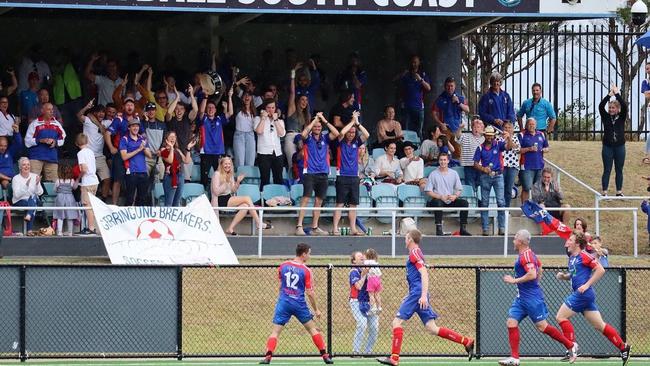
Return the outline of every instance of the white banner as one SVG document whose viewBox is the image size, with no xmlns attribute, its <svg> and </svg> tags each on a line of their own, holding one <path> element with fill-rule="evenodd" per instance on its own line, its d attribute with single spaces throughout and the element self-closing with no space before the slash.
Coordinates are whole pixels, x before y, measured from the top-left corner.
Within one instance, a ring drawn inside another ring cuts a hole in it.
<svg viewBox="0 0 650 366">
<path fill-rule="evenodd" d="M 100 232 L 112 264 L 147 264 L 151 265 L 182 264 L 239 264 L 234 253 L 214 211 L 205 195 L 197 198 L 185 207 L 128 207 L 108 205 L 91 195 L 91 202 Z"/>
</svg>

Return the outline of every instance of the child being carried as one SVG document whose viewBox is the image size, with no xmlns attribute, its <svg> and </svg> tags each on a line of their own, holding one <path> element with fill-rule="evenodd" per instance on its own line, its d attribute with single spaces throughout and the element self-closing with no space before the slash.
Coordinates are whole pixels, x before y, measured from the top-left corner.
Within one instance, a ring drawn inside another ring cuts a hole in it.
<svg viewBox="0 0 650 366">
<path fill-rule="evenodd" d="M 377 314 L 382 311 L 381 300 L 381 293 L 383 289 L 381 277 L 382 273 L 379 267 L 370 267 L 368 272 L 367 289 L 370 299 L 370 305 L 371 307 L 369 313 L 373 314 Z M 364 262 L 365 265 L 378 265 L 378 253 L 372 248 L 368 248 L 365 254 L 366 259 Z"/>
</svg>

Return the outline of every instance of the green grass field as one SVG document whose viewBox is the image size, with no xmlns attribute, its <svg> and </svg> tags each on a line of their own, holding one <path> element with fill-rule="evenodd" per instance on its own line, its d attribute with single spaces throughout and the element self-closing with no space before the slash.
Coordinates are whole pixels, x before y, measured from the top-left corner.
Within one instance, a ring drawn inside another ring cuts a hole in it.
<svg viewBox="0 0 650 366">
<path fill-rule="evenodd" d="M 257 364 L 258 359 L 244 359 L 210 360 L 203 359 L 199 360 L 185 360 L 181 361 L 171 360 L 117 360 L 75 361 L 68 360 L 60 361 L 30 361 L 22 364 L 33 366 L 60 366 L 64 365 L 77 366 L 163 366 L 167 365 L 194 366 L 244 366 Z M 427 358 L 406 358 L 401 360 L 400 365 L 462 365 L 497 365 L 497 359 L 486 359 L 474 360 L 470 363 L 463 359 Z M 276 358 L 271 365 L 323 365 L 322 361 L 316 358 L 302 359 Z M 363 359 L 335 358 L 335 365 L 356 366 L 380 365 L 373 359 Z M 586 366 L 621 366 L 621 361 L 616 359 L 604 360 L 578 359 L 575 365 Z M 535 366 L 566 365 L 556 360 L 522 359 L 522 366 Z M 627 366 L 635 366 L 650 365 L 650 359 L 632 359 Z M 0 366 L 7 365 L 19 365 L 18 361 L 0 362 Z"/>
</svg>

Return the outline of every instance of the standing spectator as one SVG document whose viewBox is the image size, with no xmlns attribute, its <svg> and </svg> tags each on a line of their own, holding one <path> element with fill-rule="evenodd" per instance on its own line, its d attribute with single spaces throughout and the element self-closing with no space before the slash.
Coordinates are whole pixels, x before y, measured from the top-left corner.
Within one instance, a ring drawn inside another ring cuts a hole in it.
<svg viewBox="0 0 650 366">
<path fill-rule="evenodd" d="M 353 340 L 353 355 L 360 355 L 365 340 L 364 354 L 371 354 L 377 339 L 379 328 L 379 319 L 378 314 L 374 314 L 369 312 L 370 307 L 369 303 L 370 299 L 367 289 L 367 276 L 369 271 L 369 267 L 359 267 L 364 264 L 364 253 L 356 251 L 351 254 L 351 263 L 354 267 L 350 270 L 349 279 L 350 290 L 349 301 L 352 315 L 356 323 L 355 333 Z"/>
<path fill-rule="evenodd" d="M 212 206 L 221 208 L 232 207 L 248 207 L 252 209 L 248 210 L 238 210 L 232 220 L 229 226 L 224 232 L 229 235 L 237 235 L 235 229 L 238 223 L 249 213 L 259 229 L 260 225 L 264 229 L 270 229 L 273 227 L 268 223 L 262 223 L 254 208 L 254 204 L 249 196 L 237 196 L 236 193 L 245 176 L 241 173 L 236 179 L 234 176 L 234 171 L 232 159 L 226 156 L 219 161 L 218 169 L 214 173 L 211 182 Z"/>
<path fill-rule="evenodd" d="M 458 140 L 461 146 L 461 164 L 464 170 L 465 184 L 472 186 L 475 192 L 477 191 L 480 184 L 479 178 L 481 173 L 474 168 L 474 154 L 476 150 L 485 140 L 483 135 L 484 127 L 483 121 L 476 117 L 472 120 L 471 127 L 471 133 L 467 133 L 457 134 Z M 462 125 L 460 130 L 462 130 Z"/>
<path fill-rule="evenodd" d="M 503 161 L 504 169 L 503 173 L 504 177 L 504 195 L 505 207 L 510 207 L 515 180 L 519 173 L 520 163 L 520 148 L 521 146 L 519 140 L 518 135 L 514 133 L 514 127 L 512 121 L 504 122 L 504 131 L 508 133 L 512 138 L 512 149 L 503 152 Z M 501 137 L 497 139 L 502 139 Z"/>
<path fill-rule="evenodd" d="M 170 105 L 168 111 L 168 113 L 172 114 L 172 118 L 169 121 L 169 128 L 176 133 L 178 144 L 181 148 L 188 146 L 189 143 L 194 140 L 194 145 L 198 144 L 199 140 L 192 138 L 192 125 L 198 113 L 198 107 L 196 98 L 194 94 L 194 87 L 189 84 L 188 89 L 189 97 L 192 109 L 187 113 L 187 106 L 175 98 Z M 192 175 L 193 162 L 191 159 L 190 162 L 181 164 L 185 180 L 189 181 Z"/>
<path fill-rule="evenodd" d="M 355 103 L 354 95 L 352 91 L 348 90 L 342 92 L 339 97 L 339 102 L 331 109 L 330 114 L 330 119 L 332 123 L 337 129 L 341 129 L 348 125 L 352 119 L 355 111 L 354 103 Z"/>
<path fill-rule="evenodd" d="M 427 139 L 423 141 L 420 147 L 420 157 L 424 159 L 425 166 L 430 166 L 437 165 L 438 156 L 440 151 L 439 150 L 437 143 L 438 138 L 441 134 L 440 130 L 437 125 L 433 124 L 427 131 L 426 135 Z"/>
<path fill-rule="evenodd" d="M 424 191 L 432 199 L 427 203 L 427 207 L 459 207 L 465 208 L 470 205 L 467 200 L 460 198 L 462 191 L 462 185 L 458 173 L 452 169 L 448 168 L 450 157 L 447 153 L 441 153 L 439 157 L 439 167 L 430 173 Z M 460 212 L 460 227 L 459 234 L 465 236 L 471 236 L 466 227 L 467 225 L 468 211 L 464 210 Z M 436 235 L 440 236 L 444 235 L 442 220 L 443 212 L 434 210 L 436 230 Z"/>
<path fill-rule="evenodd" d="M 303 183 L 304 189 L 300 204 L 301 209 L 306 206 L 313 193 L 315 194 L 314 207 L 320 207 L 323 201 L 326 197 L 328 182 L 329 166 L 330 168 L 329 157 L 330 157 L 329 148 L 330 141 L 339 136 L 339 131 L 327 121 L 320 111 L 316 116 L 309 124 L 305 126 L 302 132 L 304 164 L 303 175 Z M 320 210 L 314 210 L 312 224 L 311 235 L 327 235 L 327 232 L 318 227 L 320 215 Z M 304 210 L 300 210 L 295 234 L 299 236 L 307 235 L 303 229 Z M 323 123 L 329 132 L 323 132 Z"/>
<path fill-rule="evenodd" d="M 182 149 L 178 143 L 176 132 L 172 131 L 167 131 L 164 140 L 163 145 L 160 150 L 160 154 L 164 164 L 164 170 L 163 187 L 166 207 L 176 207 L 180 206 L 180 200 L 182 196 L 184 181 L 184 173 L 182 168 L 183 164 L 191 163 L 191 151 L 196 143 L 195 139 L 191 141 Z"/>
<path fill-rule="evenodd" d="M 24 56 L 18 68 L 18 93 L 19 93 L 30 88 L 28 80 L 30 74 L 35 73 L 38 77 L 39 83 L 38 87 L 40 87 L 40 81 L 48 81 L 51 77 L 51 71 L 49 66 L 43 58 L 43 47 L 39 44 L 35 44 L 30 47 L 28 54 Z"/>
<path fill-rule="evenodd" d="M 557 182 L 553 178 L 553 174 L 550 168 L 547 167 L 542 170 L 542 177 L 540 181 L 533 185 L 532 192 L 532 201 L 536 202 L 542 207 L 549 209 L 562 207 L 566 208 L 570 206 L 562 203 L 564 197 Z M 567 222 L 568 212 L 564 211 L 552 210 L 548 212 L 554 217 L 563 222 Z"/>
<path fill-rule="evenodd" d="M 0 96 L 0 136 L 10 136 L 14 135 L 14 130 L 18 135 L 18 131 L 15 131 L 13 126 L 18 126 L 22 120 L 20 118 L 15 116 L 9 112 L 9 99 L 5 96 Z"/>
<path fill-rule="evenodd" d="M 368 132 L 359 122 L 359 112 L 355 111 L 351 122 L 346 125 L 341 131 L 338 137 L 337 156 L 336 199 L 336 207 L 340 208 L 346 205 L 351 208 L 356 208 L 359 203 L 359 169 L 358 165 L 359 147 L 366 141 L 369 136 Z M 351 235 L 363 236 L 365 233 L 357 228 L 356 223 L 357 212 L 353 210 L 348 212 L 348 216 Z M 338 210 L 334 212 L 333 221 L 333 235 L 340 235 L 338 225 L 341 218 L 341 211 Z"/>
<path fill-rule="evenodd" d="M 122 138 L 129 134 L 129 125 L 140 125 L 139 117 L 135 113 L 135 103 L 134 99 L 129 97 L 124 99 L 122 113 L 118 114 L 112 121 L 110 125 L 106 130 L 105 135 L 105 141 L 112 156 L 111 163 L 112 164 L 111 175 L 113 180 L 112 189 L 112 204 L 117 206 L 120 195 L 121 188 L 125 179 L 126 167 L 119 148 L 121 143 Z"/>
<path fill-rule="evenodd" d="M 519 135 L 521 160 L 520 180 L 522 185 L 522 190 L 521 199 L 522 205 L 529 197 L 529 193 L 533 185 L 537 183 L 541 178 L 541 172 L 544 167 L 544 161 L 543 154 L 549 151 L 548 141 L 543 133 L 535 130 L 536 122 L 534 118 L 528 118 L 526 122 L 526 129 Z"/>
<path fill-rule="evenodd" d="M 536 130 L 542 132 L 547 136 L 553 133 L 557 116 L 550 102 L 542 97 L 542 86 L 538 83 L 534 83 L 532 86 L 532 98 L 525 100 L 521 106 L 517 113 L 517 121 L 519 126 L 519 130 L 523 131 L 524 127 L 522 123 L 522 119 L 524 115 L 528 118 L 533 118 L 536 122 Z"/>
<path fill-rule="evenodd" d="M 304 126 L 308 124 L 311 119 L 309 99 L 306 95 L 296 96 L 295 85 L 295 71 L 292 71 L 291 75 L 290 90 L 288 101 L 287 120 L 285 125 L 286 131 L 284 142 L 284 152 L 290 167 L 293 155 L 296 151 L 296 146 L 295 142 L 296 136 L 300 135 Z"/>
<path fill-rule="evenodd" d="M 628 107 L 626 102 L 622 99 L 618 86 L 612 86 L 609 92 L 599 104 L 599 111 L 603 127 L 604 133 L 603 137 L 602 158 L 603 163 L 602 186 L 603 195 L 607 196 L 612 164 L 615 168 L 615 172 L 616 196 L 623 196 L 622 190 L 623 182 L 623 171 L 626 153 L 625 144 L 625 122 L 627 118 Z M 605 110 L 605 106 L 609 101 L 608 110 Z M 615 98 L 615 100 L 610 99 Z"/>
<path fill-rule="evenodd" d="M 646 230 L 649 236 L 648 245 L 647 251 L 646 254 L 650 254 L 650 206 L 647 200 L 644 200 L 641 205 L 642 212 L 644 212 L 648 217 L 646 226 Z"/>
<path fill-rule="evenodd" d="M 361 64 L 361 60 L 358 52 L 350 52 L 348 65 L 345 70 L 341 71 L 337 77 L 336 86 L 337 90 L 342 91 L 351 91 L 354 97 L 354 102 L 353 106 L 355 110 L 360 111 L 362 103 L 363 89 L 367 81 L 367 75 Z"/>
<path fill-rule="evenodd" d="M 146 159 L 147 167 L 147 171 L 151 182 L 160 181 L 164 174 L 164 164 L 159 158 L 159 150 L 163 145 L 163 138 L 167 128 L 167 124 L 163 121 L 156 118 L 156 104 L 150 102 L 145 105 L 145 110 L 144 119 L 141 123 L 141 127 L 145 135 L 149 150 L 151 151 L 152 157 Z"/>
<path fill-rule="evenodd" d="M 200 164 L 201 168 L 201 182 L 206 188 L 208 184 L 210 168 L 217 170 L 219 160 L 225 153 L 224 130 L 224 126 L 228 124 L 233 113 L 233 105 L 232 100 L 233 90 L 231 87 L 228 92 L 228 102 L 222 102 L 223 113 L 217 114 L 217 102 L 212 100 L 204 99 L 201 104 L 199 112 L 199 126 L 201 138 L 201 160 Z"/>
<path fill-rule="evenodd" d="M 43 104 L 50 102 L 50 95 L 48 90 L 43 88 L 38 91 L 37 96 L 37 104 L 29 111 L 28 116 L 28 121 L 32 121 L 40 116 Z M 57 106 L 53 104 L 53 110 L 54 116 L 60 123 L 64 122 L 61 114 Z"/>
<path fill-rule="evenodd" d="M 104 153 L 105 142 L 104 137 L 106 130 L 102 122 L 105 117 L 105 107 L 101 105 L 93 106 L 94 98 L 88 104 L 77 113 L 77 118 L 83 125 L 83 133 L 86 141 L 83 145 L 94 153 L 94 161 L 92 174 L 96 174 L 101 182 L 101 193 L 103 198 L 107 198 L 110 191 L 110 173 Z M 79 146 L 79 137 L 77 137 L 77 146 Z M 84 114 L 89 111 L 88 115 Z M 96 191 L 92 195 L 96 195 Z"/>
<path fill-rule="evenodd" d="M 44 193 L 40 176 L 34 173 L 31 173 L 30 161 L 27 157 L 23 157 L 18 160 L 19 174 L 15 175 L 12 180 L 12 201 L 14 206 L 21 207 L 36 207 L 38 202 L 38 197 Z M 24 219 L 26 226 L 27 234 L 32 236 L 32 227 L 35 216 L 35 210 L 30 210 L 25 213 Z"/>
<path fill-rule="evenodd" d="M 375 162 L 375 168 L 376 178 L 385 183 L 389 183 L 398 184 L 402 183 L 402 177 L 403 175 L 400 164 L 400 160 L 395 156 L 396 152 L 396 144 L 393 142 L 388 142 L 385 147 L 385 154 L 377 158 Z"/>
<path fill-rule="evenodd" d="M 481 193 L 482 198 L 480 207 L 488 207 L 490 199 L 490 195 L 492 188 L 495 192 L 497 204 L 499 208 L 505 207 L 504 196 L 504 182 L 502 174 L 503 170 L 501 158 L 501 153 L 511 149 L 512 143 L 511 136 L 506 132 L 503 133 L 504 142 L 495 141 L 496 132 L 493 126 L 488 126 L 484 131 L 485 142 L 477 148 L 474 157 L 474 167 L 481 173 L 480 177 Z M 505 215 L 504 211 L 497 211 L 498 227 L 498 235 L 505 235 Z M 482 231 L 482 236 L 488 236 L 489 219 L 488 215 L 488 211 L 481 211 Z"/>
<path fill-rule="evenodd" d="M 96 75 L 93 70 L 96 61 L 102 57 L 97 53 L 93 53 L 86 67 L 84 74 L 86 78 L 97 86 L 98 99 L 97 100 L 98 104 L 105 105 L 113 101 L 112 96 L 114 91 L 123 81 L 118 72 L 118 65 L 117 61 L 113 59 L 109 59 L 106 64 L 106 76 L 100 75 Z"/>
<path fill-rule="evenodd" d="M 55 206 L 60 207 L 68 207 L 71 209 L 63 210 L 58 210 L 54 211 L 53 218 L 57 220 L 57 235 L 62 236 L 63 234 L 63 225 L 65 220 L 67 220 L 68 236 L 72 236 L 73 231 L 74 221 L 79 219 L 80 215 L 79 216 L 78 204 L 73 194 L 73 190 L 77 188 L 79 181 L 73 177 L 72 166 L 66 162 L 64 162 L 58 166 L 58 177 L 54 185 L 54 189 L 56 193 Z"/>
<path fill-rule="evenodd" d="M 442 130 L 442 132 L 451 136 L 456 135 L 461 126 L 463 113 L 469 113 L 469 108 L 464 97 L 456 92 L 456 83 L 455 79 L 451 77 L 447 77 L 444 83 L 444 90 L 435 101 L 435 106 L 437 107 L 433 114 L 434 123 Z"/>
<path fill-rule="evenodd" d="M 0 185 L 6 190 L 15 174 L 14 167 L 15 159 L 17 155 L 23 148 L 23 142 L 21 134 L 18 131 L 18 124 L 13 125 L 15 133 L 10 146 L 7 136 L 0 136 Z"/>
<path fill-rule="evenodd" d="M 409 69 L 401 73 L 398 77 L 401 94 L 401 99 L 402 127 L 407 130 L 411 130 L 416 132 L 422 138 L 422 129 L 424 121 L 424 94 L 431 91 L 430 79 L 426 72 L 422 70 L 420 56 L 414 55 L 410 60 Z"/>
<path fill-rule="evenodd" d="M 38 103 L 38 93 L 40 82 L 37 72 L 31 72 L 28 77 L 28 81 L 29 85 L 27 89 L 21 91 L 19 95 L 20 104 L 21 110 L 21 118 L 26 121 L 31 122 L 29 119 L 29 114 L 32 110 Z"/>
<path fill-rule="evenodd" d="M 112 96 L 112 100 L 118 109 L 121 109 L 123 104 L 123 100 L 130 97 L 135 100 L 135 108 L 136 114 L 141 115 L 144 113 L 144 108 L 147 103 L 155 100 L 150 91 L 152 83 L 152 73 L 149 65 L 145 64 L 139 71 L 135 73 L 133 84 L 136 90 L 124 90 L 129 82 L 128 74 L 126 74 L 122 81 L 114 90 Z M 145 71 L 149 71 L 147 75 L 146 84 L 145 86 L 141 85 L 140 80 Z"/>
<path fill-rule="evenodd" d="M 80 184 L 81 190 L 81 201 L 84 207 L 91 207 L 89 195 L 95 196 L 99 182 L 98 176 L 96 174 L 97 169 L 96 168 L 97 157 L 94 151 L 89 148 L 89 138 L 83 133 L 77 134 L 76 145 L 81 149 L 77 154 L 78 163 L 81 174 Z M 93 209 L 85 210 L 87 219 L 87 227 L 80 232 L 83 234 L 96 234 L 95 227 L 95 219 Z M 106 165 L 105 160 L 104 161 L 104 165 Z"/>
<path fill-rule="evenodd" d="M 0 96 L 10 96 L 14 93 L 16 92 L 18 85 L 14 70 L 10 68 L 6 70 L 6 72 L 10 76 L 11 80 L 11 85 L 7 87 L 3 87 L 2 82 L 1 78 L 0 80 Z"/>
<path fill-rule="evenodd" d="M 234 157 L 236 167 L 245 166 L 251 166 L 255 164 L 256 148 L 254 127 L 257 112 L 253 104 L 253 96 L 245 92 L 242 97 L 242 107 L 235 117 L 236 126 L 233 139 Z"/>
<path fill-rule="evenodd" d="M 280 138 L 284 137 L 286 133 L 283 120 L 279 119 L 279 114 L 276 108 L 276 102 L 272 99 L 267 99 L 262 103 L 263 108 L 259 117 L 255 117 L 254 127 L 258 137 L 257 146 L 257 160 L 260 171 L 260 190 L 270 182 L 270 174 L 273 173 L 273 182 L 276 184 L 283 184 L 283 177 L 282 177 L 284 161 Z"/>
<path fill-rule="evenodd" d="M 302 63 L 297 63 L 295 67 L 297 84 L 296 87 L 296 96 L 300 96 L 304 95 L 308 97 L 310 108 L 313 108 L 316 104 L 316 95 L 320 88 L 320 75 L 313 59 L 309 59 L 306 66 Z M 312 113 L 313 109 L 309 111 Z"/>
<path fill-rule="evenodd" d="M 501 89 L 502 81 L 502 75 L 496 72 L 490 76 L 490 89 L 480 98 L 478 107 L 480 118 L 488 125 L 492 125 L 501 129 L 506 120 L 513 122 L 515 120 L 514 105 L 510 96 L 507 92 Z"/>
<path fill-rule="evenodd" d="M 398 151 L 403 151 L 403 142 L 404 136 L 400 122 L 395 120 L 395 110 L 393 106 L 389 105 L 384 107 L 384 118 L 377 123 L 377 143 L 376 148 L 384 148 L 387 142 L 394 142 Z"/>
<path fill-rule="evenodd" d="M 25 139 L 25 145 L 28 149 L 28 156 L 30 160 L 32 172 L 40 176 L 43 173 L 45 181 L 54 181 L 57 179 L 58 161 L 58 147 L 62 146 L 65 140 L 66 134 L 62 126 L 53 116 L 53 105 L 50 103 L 45 103 L 42 108 L 42 112 L 41 116 L 30 124 Z"/>
<path fill-rule="evenodd" d="M 126 206 L 144 206 L 146 203 L 146 195 L 150 194 L 148 181 L 146 157 L 152 158 L 151 150 L 147 147 L 147 142 L 145 136 L 139 134 L 140 128 L 140 122 L 136 119 L 132 119 L 128 121 L 128 135 L 121 137 L 119 144 L 119 149 L 126 171 L 125 181 L 126 185 Z"/>
<path fill-rule="evenodd" d="M 424 179 L 424 160 L 415 155 L 415 146 L 412 142 L 408 141 L 404 143 L 404 157 L 400 159 L 400 167 L 403 173 L 403 179 L 404 183 L 418 186 L 422 189 L 424 189 L 426 184 L 426 179 Z"/>
</svg>

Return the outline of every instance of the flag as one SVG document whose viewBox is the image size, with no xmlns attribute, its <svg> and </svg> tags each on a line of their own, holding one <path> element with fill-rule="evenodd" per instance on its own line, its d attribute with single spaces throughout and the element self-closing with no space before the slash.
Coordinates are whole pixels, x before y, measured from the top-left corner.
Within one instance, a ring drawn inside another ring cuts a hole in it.
<svg viewBox="0 0 650 366">
<path fill-rule="evenodd" d="M 559 220 L 551 215 L 543 208 L 536 203 L 527 200 L 521 207 L 522 211 L 527 217 L 541 225 L 542 235 L 546 235 L 551 232 L 555 232 L 562 238 L 566 240 L 570 237 L 572 231 L 569 227 Z"/>
</svg>

